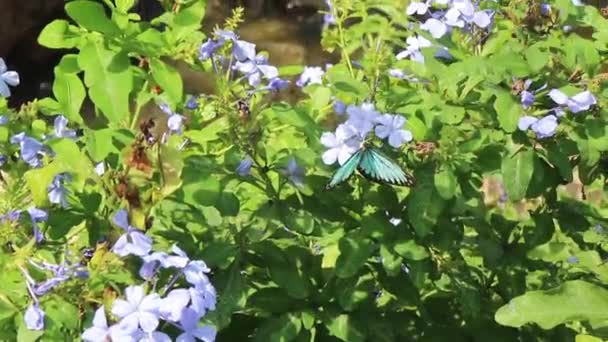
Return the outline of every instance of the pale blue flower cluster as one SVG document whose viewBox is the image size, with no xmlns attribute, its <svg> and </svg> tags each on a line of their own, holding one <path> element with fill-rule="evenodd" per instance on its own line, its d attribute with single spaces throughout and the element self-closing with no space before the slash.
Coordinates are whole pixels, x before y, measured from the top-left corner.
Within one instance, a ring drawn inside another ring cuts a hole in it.
<svg viewBox="0 0 608 342">
<path fill-rule="evenodd" d="M 258 87 L 264 78 L 269 81 L 268 85 L 259 90 L 268 90 L 277 91 L 286 87 L 288 82 L 279 78 L 277 68 L 268 64 L 268 60 L 266 56 L 261 54 L 256 54 L 256 45 L 252 43 L 242 40 L 233 32 L 220 30 L 215 33 L 217 40 L 209 39 L 200 46 L 199 53 L 199 58 L 201 61 L 210 60 L 216 72 L 219 72 L 216 61 L 214 57 L 217 50 L 222 47 L 228 42 L 232 42 L 232 54 L 228 68 L 239 72 L 247 79 L 250 86 L 254 87 Z"/>
<path fill-rule="evenodd" d="M 413 137 L 411 132 L 403 128 L 407 120 L 403 116 L 396 114 L 382 114 L 376 110 L 372 103 L 364 103 L 359 106 L 355 105 L 350 105 L 346 107 L 347 120 L 336 128 L 336 132 L 324 132 L 321 137 L 321 142 L 327 149 L 322 156 L 323 162 L 328 165 L 334 164 L 337 160 L 341 166 L 359 149 L 369 134 L 374 131 L 376 137 L 382 139 L 386 139 L 389 145 L 395 148 L 399 148 L 405 143 L 411 141 Z"/>
<path fill-rule="evenodd" d="M 558 126 L 558 118 L 564 115 L 566 108 L 574 114 L 589 110 L 594 105 L 598 102 L 590 91 L 583 91 L 571 97 L 568 96 L 558 89 L 553 89 L 549 91 L 548 96 L 558 105 L 548 111 L 547 115 L 539 119 L 535 117 L 527 115 L 520 118 L 518 124 L 519 130 L 523 131 L 532 130 L 538 139 L 543 139 L 551 137 L 556 134 Z M 528 91 L 531 82 L 529 80 L 525 82 L 525 89 L 520 93 L 522 106 L 526 109 L 530 108 L 535 100 L 535 93 L 545 88 L 546 84 L 533 93 Z"/>
<path fill-rule="evenodd" d="M 466 31 L 472 31 L 478 29 L 489 31 L 493 20 L 494 11 L 485 10 L 478 10 L 478 5 L 469 0 L 428 0 L 425 2 L 412 1 L 405 12 L 410 15 L 426 16 L 426 20 L 420 26 L 421 29 L 429 32 L 433 38 L 439 39 L 455 28 L 460 28 Z M 445 9 L 438 9 L 431 13 L 432 5 L 447 6 Z"/>
<path fill-rule="evenodd" d="M 116 324 L 108 325 L 104 307 L 97 308 L 93 321 L 93 325 L 83 332 L 82 337 L 84 341 L 172 341 L 168 335 L 158 330 L 162 321 L 181 330 L 175 341 L 200 341 L 210 342 L 215 340 L 216 329 L 210 326 L 200 326 L 199 323 L 207 312 L 215 310 L 217 298 L 216 292 L 207 275 L 211 271 L 202 260 L 191 260 L 184 251 L 174 245 L 170 254 L 152 250 L 152 239 L 128 223 L 128 213 L 124 210 L 119 210 L 112 221 L 126 232 L 116 242 L 112 250 L 120 256 L 134 255 L 140 257 L 143 262 L 138 274 L 145 280 L 155 285 L 152 290 L 147 290 L 145 285 L 131 285 L 124 290 L 125 298 L 115 300 L 110 311 L 116 319 Z M 160 291 L 156 291 L 156 278 L 161 268 L 171 272 L 172 276 Z M 186 284 L 178 288 L 177 284 Z"/>
</svg>

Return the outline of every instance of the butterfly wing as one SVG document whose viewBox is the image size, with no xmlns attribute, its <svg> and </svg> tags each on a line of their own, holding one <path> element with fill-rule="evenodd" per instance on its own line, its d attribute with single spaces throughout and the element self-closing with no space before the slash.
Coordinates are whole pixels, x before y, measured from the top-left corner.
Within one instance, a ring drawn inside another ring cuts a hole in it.
<svg viewBox="0 0 608 342">
<path fill-rule="evenodd" d="M 399 165 L 398 165 L 388 157 L 379 151 L 373 148 L 363 150 L 360 162 L 358 164 L 358 171 L 367 178 L 373 181 L 395 185 L 413 186 L 416 183 L 414 177 L 404 172 Z"/>
<path fill-rule="evenodd" d="M 356 169 L 361 159 L 363 151 L 359 150 L 354 154 L 335 172 L 330 181 L 327 185 L 325 189 L 330 189 L 343 182 L 350 178 Z"/>
</svg>

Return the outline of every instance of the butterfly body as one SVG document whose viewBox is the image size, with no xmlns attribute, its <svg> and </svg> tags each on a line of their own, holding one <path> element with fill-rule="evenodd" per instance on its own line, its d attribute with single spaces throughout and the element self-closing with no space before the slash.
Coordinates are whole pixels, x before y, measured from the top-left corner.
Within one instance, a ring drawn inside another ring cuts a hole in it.
<svg viewBox="0 0 608 342">
<path fill-rule="evenodd" d="M 391 159 L 375 148 L 364 146 L 353 154 L 335 173 L 332 177 L 326 188 L 330 189 L 347 180 L 353 175 L 356 170 L 366 178 L 374 182 L 405 186 L 413 186 L 415 182 L 414 178 L 406 173 Z"/>
</svg>

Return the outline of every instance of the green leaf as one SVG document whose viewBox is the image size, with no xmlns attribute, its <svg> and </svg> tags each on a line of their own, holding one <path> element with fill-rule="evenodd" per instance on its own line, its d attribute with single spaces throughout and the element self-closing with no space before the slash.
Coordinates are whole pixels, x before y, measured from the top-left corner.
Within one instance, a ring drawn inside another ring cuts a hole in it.
<svg viewBox="0 0 608 342">
<path fill-rule="evenodd" d="M 538 72 L 550 61 L 550 57 L 549 53 L 543 52 L 538 46 L 532 46 L 525 50 L 525 56 L 529 66 L 534 73 Z"/>
<path fill-rule="evenodd" d="M 194 1 L 190 6 L 182 8 L 176 15 L 173 20 L 172 31 L 175 40 L 180 40 L 186 37 L 200 28 L 205 14 L 206 1 Z"/>
<path fill-rule="evenodd" d="M 335 272 L 337 277 L 344 278 L 353 277 L 365 263 L 370 256 L 374 248 L 371 240 L 356 233 L 351 233 L 341 238 L 339 242 L 339 246 L 340 254 L 336 262 Z"/>
<path fill-rule="evenodd" d="M 520 327 L 529 323 L 535 323 L 544 329 L 550 329 L 560 324 L 575 321 L 599 321 L 608 319 L 608 313 L 605 309 L 608 305 L 608 289 L 580 280 L 566 281 L 558 287 L 545 291 L 531 291 L 514 298 L 507 304 L 501 307 L 495 314 L 495 320 L 500 324 L 513 327 Z"/>
<path fill-rule="evenodd" d="M 63 72 L 59 68 L 55 68 L 55 79 L 53 85 L 53 92 L 58 103 L 62 114 L 70 121 L 82 124 L 83 121 L 80 115 L 80 109 L 86 96 L 85 89 L 79 77 L 75 74 L 67 74 Z"/>
<path fill-rule="evenodd" d="M 395 243 L 393 249 L 400 255 L 406 259 L 411 260 L 416 260 L 414 261 L 422 260 L 428 258 L 429 254 L 425 248 L 419 245 L 413 240 L 403 240 Z"/>
<path fill-rule="evenodd" d="M 150 61 L 150 69 L 153 78 L 169 96 L 172 105 L 176 105 L 181 104 L 183 95 L 183 83 L 180 75 L 174 68 L 167 64 L 156 58 L 152 58 Z"/>
<path fill-rule="evenodd" d="M 345 314 L 336 316 L 330 319 L 325 323 L 328 330 L 330 334 L 344 341 L 351 342 L 357 342 L 365 340 L 365 335 L 358 329 L 356 324 L 353 323 L 351 317 Z"/>
<path fill-rule="evenodd" d="M 128 55 L 124 52 L 117 52 L 107 49 L 101 42 L 91 42 L 82 48 L 78 57 L 78 63 L 85 72 L 85 83 L 89 88 L 89 95 L 96 106 L 99 107 L 108 120 L 113 123 L 117 123 L 123 121 L 129 117 L 129 95 L 133 86 L 133 78 Z"/>
<path fill-rule="evenodd" d="M 69 24 L 66 20 L 58 19 L 53 21 L 44 27 L 37 40 L 40 45 L 54 49 L 67 49 L 74 48 L 79 41 L 79 36 Z"/>
<path fill-rule="evenodd" d="M 115 0 L 115 2 L 117 10 L 123 13 L 127 13 L 134 5 L 136 1 L 137 0 Z"/>
<path fill-rule="evenodd" d="M 507 155 L 503 159 L 501 169 L 503 177 L 503 183 L 508 196 L 511 201 L 518 201 L 524 198 L 534 171 L 534 165 L 535 155 L 533 151 L 527 150 L 517 152 L 514 156 Z"/>
<path fill-rule="evenodd" d="M 509 133 L 513 132 L 517 127 L 518 121 L 520 117 L 523 110 L 520 104 L 514 100 L 510 93 L 506 91 L 498 90 L 494 104 L 494 108 L 496 112 L 499 123 L 503 130 Z"/>
<path fill-rule="evenodd" d="M 295 315 L 290 313 L 286 313 L 277 318 L 268 320 L 255 332 L 254 341 L 261 341 L 265 342 L 270 341 L 278 341 L 285 342 L 293 340 L 300 332 L 302 325 L 301 319 Z"/>
<path fill-rule="evenodd" d="M 41 168 L 33 169 L 26 171 L 23 176 L 31 192 L 34 203 L 38 206 L 44 206 L 48 203 L 47 198 L 48 188 L 55 176 L 60 173 L 68 171 L 63 163 L 55 161 Z"/>
<path fill-rule="evenodd" d="M 449 200 L 455 195 L 457 187 L 457 179 L 451 169 L 447 167 L 435 174 L 434 179 L 435 188 L 440 196 L 444 199 Z"/>
<path fill-rule="evenodd" d="M 117 148 L 114 141 L 117 135 L 117 131 L 115 129 L 105 128 L 107 129 L 95 130 L 87 130 L 85 133 L 86 145 L 86 149 L 93 161 L 98 162 L 104 160 L 109 155 L 113 153 L 116 154 L 120 154 L 120 148 Z"/>
<path fill-rule="evenodd" d="M 263 241 L 257 249 L 264 258 L 265 265 L 267 266 L 271 277 L 274 282 L 287 292 L 288 295 L 294 298 L 301 299 L 307 298 L 310 294 L 312 285 L 307 273 L 303 268 L 305 263 L 301 249 L 296 247 L 291 248 L 285 251 L 268 241 Z"/>
<path fill-rule="evenodd" d="M 106 15 L 105 9 L 102 4 L 93 1 L 83 0 L 78 0 L 67 3 L 65 7 L 67 15 L 81 26 L 89 30 L 103 33 L 109 35 L 115 35 L 119 33 L 119 29 L 114 22 L 111 21 Z"/>
<path fill-rule="evenodd" d="M 310 94 L 312 103 L 312 110 L 320 110 L 326 107 L 328 104 L 332 95 L 330 89 L 322 86 L 320 86 L 315 88 L 312 94 Z"/>
<path fill-rule="evenodd" d="M 434 171 L 429 167 L 425 167 L 417 170 L 415 174 L 416 180 L 416 184 L 408 197 L 407 204 L 407 211 L 412 225 L 419 236 L 424 236 L 431 233 L 437 222 L 439 216 L 443 210 L 445 203 L 435 188 L 434 175 Z"/>
</svg>

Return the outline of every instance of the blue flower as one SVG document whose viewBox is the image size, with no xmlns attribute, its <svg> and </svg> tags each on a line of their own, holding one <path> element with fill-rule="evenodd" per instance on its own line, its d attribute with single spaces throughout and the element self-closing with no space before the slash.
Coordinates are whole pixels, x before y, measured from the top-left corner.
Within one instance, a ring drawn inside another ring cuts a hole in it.
<svg viewBox="0 0 608 342">
<path fill-rule="evenodd" d="M 77 134 L 76 135 L 76 131 L 67 129 L 68 119 L 62 115 L 60 115 L 56 117 L 54 121 L 54 125 L 55 137 L 62 138 L 75 138 Z"/>
<path fill-rule="evenodd" d="M 371 132 L 376 124 L 380 114 L 372 103 L 363 103 L 359 106 L 353 105 L 349 105 L 346 110 L 347 115 L 348 113 L 348 118 L 345 124 L 350 125 L 355 131 L 361 139 L 365 139 L 368 133 Z"/>
<path fill-rule="evenodd" d="M 172 111 L 170 107 L 166 104 L 161 104 L 159 107 L 164 113 L 168 115 L 167 126 L 169 129 L 169 133 L 173 134 L 182 135 L 184 117 L 180 114 Z"/>
<path fill-rule="evenodd" d="M 241 161 L 236 170 L 236 172 L 239 176 L 244 177 L 249 175 L 252 167 L 253 165 L 253 160 L 250 156 L 246 156 L 246 158 Z"/>
<path fill-rule="evenodd" d="M 104 162 L 101 162 L 95 165 L 95 172 L 98 176 L 102 176 L 105 172 L 105 166 Z"/>
<path fill-rule="evenodd" d="M 39 331 L 44 329 L 44 320 L 45 314 L 43 310 L 39 307 L 40 306 L 36 303 L 30 305 L 26 311 L 24 316 L 24 320 L 26 324 L 26 327 L 30 330 L 35 330 Z"/>
<path fill-rule="evenodd" d="M 66 173 L 61 173 L 56 175 L 51 183 L 48 188 L 48 197 L 50 202 L 56 204 L 60 204 L 64 208 L 68 208 L 67 197 L 68 192 L 64 185 L 65 181 L 70 181 L 71 179 L 70 175 Z"/>
<path fill-rule="evenodd" d="M 546 82 L 545 84 L 534 91 L 529 91 L 529 88 L 532 83 L 532 80 L 528 79 L 524 82 L 524 90 L 522 90 L 520 94 L 520 98 L 522 106 L 524 109 L 528 109 L 531 107 L 535 100 L 535 94 L 543 90 L 547 87 L 547 86 Z"/>
<path fill-rule="evenodd" d="M 190 110 L 194 110 L 198 108 L 198 97 L 196 96 L 191 96 L 193 95 L 189 96 L 187 101 L 185 105 L 186 108 Z"/>
<path fill-rule="evenodd" d="M 207 326 L 199 327 L 198 325 L 200 318 L 197 312 L 189 308 L 185 308 L 183 312 L 180 319 L 180 327 L 184 332 L 178 336 L 176 341 L 185 342 L 193 342 L 197 339 L 206 342 L 211 342 L 215 341 L 216 334 L 216 330 L 212 327 Z"/>
<path fill-rule="evenodd" d="M 199 47 L 199 60 L 204 61 L 212 57 L 216 50 L 222 46 L 223 46 L 224 42 L 222 41 L 216 41 L 209 39 Z"/>
<path fill-rule="evenodd" d="M 159 311 L 161 300 L 157 293 L 153 293 L 145 295 L 143 286 L 137 286 L 133 285 L 125 288 L 125 294 L 126 300 L 120 299 L 115 299 L 112 309 L 112 314 L 122 319 L 119 324 L 125 327 L 125 330 L 136 330 L 140 328 L 145 332 L 149 333 L 154 331 L 158 327 L 159 321 Z"/>
<path fill-rule="evenodd" d="M 9 120 L 7 116 L 3 115 L 0 115 L 0 126 L 6 125 L 7 124 Z"/>
<path fill-rule="evenodd" d="M 4 60 L 0 57 L 0 96 L 5 97 L 10 97 L 11 93 L 9 86 L 15 86 L 19 85 L 20 81 L 18 73 L 14 71 L 8 71 Z"/>
<path fill-rule="evenodd" d="M 62 283 L 74 277 L 79 278 L 88 278 L 89 274 L 85 267 L 79 263 L 72 264 L 65 260 L 62 264 L 58 265 L 47 263 L 46 262 L 38 263 L 30 259 L 30 263 L 42 271 L 49 271 L 53 273 L 52 277 L 38 284 L 32 284 L 33 291 L 37 296 L 41 296 L 45 294 Z"/>
<path fill-rule="evenodd" d="M 323 18 L 324 26 L 335 25 L 336 23 L 336 19 L 333 13 L 334 8 L 332 2 L 331 4 L 331 0 L 326 0 L 325 2 L 328 8 L 327 13 L 325 13 Z"/>
<path fill-rule="evenodd" d="M 579 259 L 579 258 L 573 255 L 572 255 L 568 257 L 566 261 L 570 264 L 578 264 L 580 260 Z"/>
<path fill-rule="evenodd" d="M 120 256 L 123 257 L 131 254 L 139 256 L 144 256 L 148 254 L 152 247 L 152 239 L 139 230 L 128 223 L 128 213 L 125 209 L 119 211 L 114 215 L 113 220 L 114 224 L 126 231 L 116 242 L 113 247 L 113 251 Z"/>
<path fill-rule="evenodd" d="M 36 243 L 40 243 L 44 240 L 44 236 L 39 227 L 38 223 L 47 221 L 48 215 L 46 211 L 34 207 L 30 207 L 27 211 L 30 217 L 32 224 L 33 229 L 33 233 Z"/>
<path fill-rule="evenodd" d="M 113 340 L 118 341 L 115 336 L 111 336 L 111 332 L 108 326 L 107 321 L 104 310 L 104 306 L 102 304 L 96 311 L 92 322 L 93 324 L 90 328 L 86 329 L 81 336 L 84 342 L 100 342 L 109 340 Z"/>
<path fill-rule="evenodd" d="M 289 85 L 289 81 L 277 77 L 271 79 L 266 89 L 271 90 L 269 91 L 277 92 L 285 88 Z"/>
<path fill-rule="evenodd" d="M 300 77 L 296 83 L 297 87 L 303 87 L 309 84 L 322 84 L 322 77 L 325 73 L 321 67 L 310 67 L 306 66 L 303 72 Z"/>
<path fill-rule="evenodd" d="M 333 105 L 333 109 L 336 114 L 342 116 L 340 115 L 344 115 L 346 111 L 346 104 L 343 102 L 339 100 L 335 100 L 334 104 Z"/>
<path fill-rule="evenodd" d="M 375 128 L 376 137 L 377 136 L 382 139 L 388 138 L 389 145 L 395 148 L 398 148 L 405 143 L 411 141 L 413 137 L 412 133 L 408 130 L 402 129 L 406 122 L 406 119 L 400 115 L 385 114 L 375 119 L 378 124 Z"/>
<path fill-rule="evenodd" d="M 518 127 L 521 131 L 525 131 L 530 129 L 536 134 L 537 138 L 542 139 L 554 136 L 556 134 L 558 125 L 558 121 L 556 116 L 551 114 L 539 119 L 529 116 L 524 116 L 520 118 L 518 123 Z"/>
<path fill-rule="evenodd" d="M 584 91 L 577 94 L 571 97 L 569 97 L 558 89 L 552 89 L 548 94 L 555 103 L 562 107 L 567 106 L 572 113 L 577 113 L 588 110 L 592 106 L 598 103 L 592 93 L 588 91 Z"/>
<path fill-rule="evenodd" d="M 0 155 L 0 167 L 1 167 L 8 161 L 8 157 L 5 155 Z"/>
<path fill-rule="evenodd" d="M 321 144 L 328 149 L 323 153 L 322 158 L 323 162 L 327 165 L 333 165 L 337 160 L 339 164 L 342 165 L 357 151 L 362 141 L 356 131 L 352 126 L 345 124 L 341 124 L 336 129 L 335 133 L 329 132 L 324 132 L 320 139 Z"/>
<path fill-rule="evenodd" d="M 240 61 L 235 64 L 234 68 L 245 75 L 248 79 L 249 84 L 254 87 L 260 84 L 262 77 L 270 80 L 278 77 L 278 69 L 275 67 L 267 64 L 267 58 L 262 55 L 258 55 L 253 59 L 242 61 Z"/>
<path fill-rule="evenodd" d="M 421 36 L 411 36 L 406 39 L 407 48 L 396 55 L 396 57 L 399 60 L 410 57 L 409 58 L 413 61 L 424 64 L 424 57 L 421 51 L 422 48 L 426 48 L 432 46 L 431 42 L 425 38 Z"/>
<path fill-rule="evenodd" d="M 299 166 L 295 158 L 291 158 L 288 163 L 285 169 L 281 170 L 282 174 L 286 176 L 292 183 L 298 187 L 304 186 L 304 182 L 305 170 Z"/>
<path fill-rule="evenodd" d="M 13 144 L 19 144 L 21 157 L 26 163 L 32 167 L 38 167 L 42 166 L 41 155 L 47 151 L 47 148 L 41 143 L 35 139 L 27 136 L 22 132 L 11 137 L 9 141 Z"/>
<path fill-rule="evenodd" d="M 413 1 L 411 1 L 406 10 L 406 14 L 409 15 L 417 14 L 418 15 L 424 15 L 428 11 L 430 3 L 430 1 L 423 2 Z"/>
</svg>

